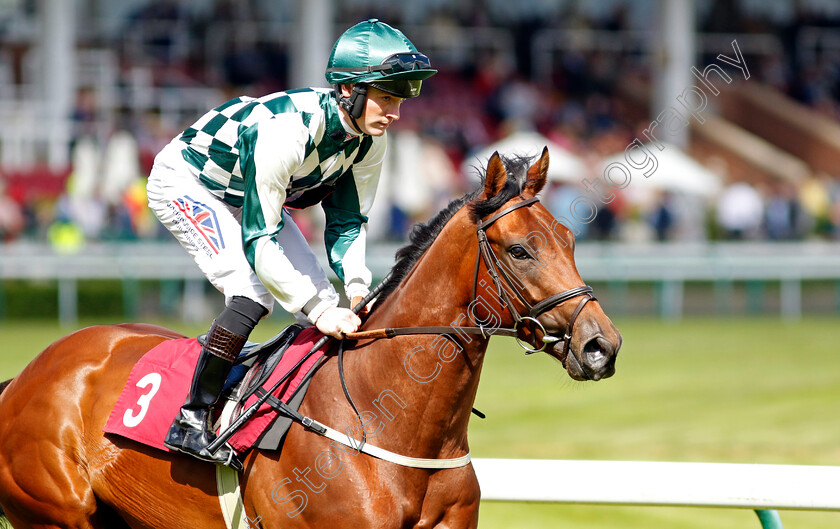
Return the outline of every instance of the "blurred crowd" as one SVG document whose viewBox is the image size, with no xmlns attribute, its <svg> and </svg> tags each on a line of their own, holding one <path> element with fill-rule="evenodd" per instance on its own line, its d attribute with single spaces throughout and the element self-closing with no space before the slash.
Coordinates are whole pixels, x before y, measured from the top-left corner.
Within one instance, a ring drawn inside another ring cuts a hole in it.
<svg viewBox="0 0 840 529">
<path fill-rule="evenodd" d="M 474 27 L 506 28 L 512 37 L 513 54 L 489 46 L 457 59 L 431 60 L 441 72 L 424 85 L 422 97 L 404 104 L 401 119 L 394 127 L 376 210 L 371 215 L 371 237 L 380 240 L 403 240 L 412 223 L 422 221 L 475 184 L 472 166 L 483 163 L 475 157 L 483 148 L 517 131 L 534 131 L 580 158 L 593 172 L 602 158 L 624 151 L 642 125 L 615 91 L 622 79 L 649 75 L 650 57 L 631 47 L 615 53 L 594 47 L 557 53 L 549 77 L 539 70 L 531 51 L 534 35 L 546 28 L 622 32 L 640 29 L 623 3 L 597 17 L 586 13 L 576 1 L 553 7 L 551 2 L 530 2 L 531 11 L 516 11 L 497 2 L 477 0 L 457 3 L 428 1 L 423 9 L 383 8 L 367 1 L 341 2 L 336 7 L 337 28 L 373 16 L 403 28 L 445 28 Z M 0 240 L 43 239 L 69 248 L 85 240 L 120 240 L 168 238 L 146 209 L 144 182 L 156 152 L 201 113 L 172 122 L 154 110 L 140 113 L 124 110 L 103 131 L 95 92 L 81 87 L 76 102 L 71 166 L 67 174 L 42 178 L 34 190 L 31 181 L 4 173 L 0 179 Z M 740 181 L 737 174 L 721 174 L 726 186 L 711 200 L 696 201 L 665 190 L 637 202 L 621 195 L 600 207 L 594 220 L 574 226 L 582 240 L 677 240 L 716 239 L 787 240 L 816 237 L 840 240 L 840 169 L 837 175 L 824 175 L 798 185 L 787 182 L 752 184 Z M 188 37 L 187 53 L 178 52 L 171 35 L 149 35 L 154 56 L 156 83 L 171 87 L 215 86 L 226 96 L 258 95 L 288 88 L 288 51 L 282 46 L 257 41 L 228 48 L 219 58 L 207 53 L 209 20 L 260 20 L 262 2 L 219 0 L 206 4 L 199 14 L 186 10 L 183 2 L 156 0 L 131 13 L 118 33 L 127 36 L 148 21 L 166 21 Z M 701 32 L 769 33 L 781 36 L 783 54 L 748 57 L 749 64 L 757 64 L 750 82 L 766 83 L 833 119 L 840 120 L 840 63 L 832 53 L 803 54 L 798 36 L 804 27 L 839 28 L 840 21 L 823 12 L 802 10 L 782 20 L 747 15 L 736 8 L 737 2 L 711 1 L 698 23 Z M 554 181 L 545 191 L 546 204 L 559 216 L 581 190 L 570 182 Z M 89 45 L 110 45 L 119 50 L 120 71 L 129 72 L 138 58 L 116 41 Z M 318 220 L 297 212 L 297 220 L 306 234 L 318 238 Z"/>
</svg>

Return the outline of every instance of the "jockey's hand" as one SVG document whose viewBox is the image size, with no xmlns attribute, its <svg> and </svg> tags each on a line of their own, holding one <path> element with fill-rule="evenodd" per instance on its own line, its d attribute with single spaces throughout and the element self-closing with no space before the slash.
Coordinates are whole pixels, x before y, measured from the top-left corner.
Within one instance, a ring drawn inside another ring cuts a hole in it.
<svg viewBox="0 0 840 529">
<path fill-rule="evenodd" d="M 342 307 L 333 307 L 324 311 L 318 318 L 315 324 L 319 331 L 325 334 L 339 339 L 343 338 L 345 333 L 354 332 L 358 329 L 361 324 L 360 318 L 350 310 Z"/>
<path fill-rule="evenodd" d="M 371 300 L 368 304 L 361 308 L 357 314 L 362 318 L 366 317 L 370 311 L 373 305 L 374 301 L 375 300 Z M 364 296 L 353 296 L 351 300 L 351 308 L 355 307 L 364 300 Z"/>
</svg>

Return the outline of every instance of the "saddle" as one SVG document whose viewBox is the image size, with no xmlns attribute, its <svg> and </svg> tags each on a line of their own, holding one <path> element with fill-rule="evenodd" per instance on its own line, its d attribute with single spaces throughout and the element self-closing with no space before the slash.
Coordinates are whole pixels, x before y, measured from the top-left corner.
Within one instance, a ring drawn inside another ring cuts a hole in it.
<svg viewBox="0 0 840 529">
<path fill-rule="evenodd" d="M 241 412 L 251 406 L 271 388 L 282 381 L 277 391 L 270 395 L 256 413 L 229 441 L 232 447 L 240 453 L 252 448 L 279 450 L 292 423 L 301 419 L 297 412 L 306 394 L 312 377 L 324 359 L 327 351 L 323 348 L 316 352 L 295 369 L 322 334 L 314 328 L 293 324 L 272 339 L 262 344 L 255 344 L 250 348 L 246 345 L 235 364 L 246 366 L 252 358 L 254 363 L 244 371 L 244 375 L 240 381 L 229 376 L 226 385 L 230 385 L 230 392 L 227 398 L 233 410 L 231 419 L 235 419 Z"/>
<path fill-rule="evenodd" d="M 312 376 L 325 357 L 325 347 L 300 362 L 322 335 L 316 328 L 293 324 L 265 343 L 247 343 L 238 357 L 225 384 L 216 419 L 221 419 L 221 407 L 225 407 L 226 413 L 234 416 L 249 406 L 268 390 L 282 380 L 277 391 L 271 395 L 248 422 L 230 438 L 229 442 L 240 454 L 252 448 L 276 450 L 281 448 L 287 431 L 294 420 L 299 418 L 297 411 L 304 398 Z M 126 384 L 112 409 L 104 430 L 162 450 L 169 450 L 162 444 L 168 428 L 186 397 L 204 337 L 167 340 L 146 353 L 133 367 Z"/>
<path fill-rule="evenodd" d="M 284 328 L 281 332 L 265 342 L 246 342 L 238 356 L 226 380 L 222 394 L 222 398 L 231 398 L 238 392 L 245 392 L 247 386 L 261 382 L 265 382 L 270 374 L 277 366 L 286 350 L 306 327 L 296 323 Z M 203 346 L 206 340 L 207 334 L 197 336 L 197 341 Z"/>
</svg>

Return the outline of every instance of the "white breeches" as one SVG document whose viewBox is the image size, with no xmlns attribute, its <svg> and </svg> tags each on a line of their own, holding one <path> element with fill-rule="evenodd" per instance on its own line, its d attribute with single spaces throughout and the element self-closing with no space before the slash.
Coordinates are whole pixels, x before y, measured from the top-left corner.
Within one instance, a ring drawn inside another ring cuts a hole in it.
<svg viewBox="0 0 840 529">
<path fill-rule="evenodd" d="M 180 150 L 183 145 L 176 140 L 162 150 L 156 158 L 147 186 L 149 205 L 159 219 L 194 259 L 203 273 L 214 286 L 225 295 L 226 302 L 235 296 L 244 296 L 259 303 L 271 311 L 275 300 L 262 284 L 245 257 L 242 244 L 241 209 L 230 206 L 208 191 L 197 178 L 196 170 L 183 159 Z M 328 291 L 338 298 L 324 271 L 291 216 L 284 210 L 284 226 L 276 238 L 295 269 L 312 279 L 323 299 Z"/>
</svg>

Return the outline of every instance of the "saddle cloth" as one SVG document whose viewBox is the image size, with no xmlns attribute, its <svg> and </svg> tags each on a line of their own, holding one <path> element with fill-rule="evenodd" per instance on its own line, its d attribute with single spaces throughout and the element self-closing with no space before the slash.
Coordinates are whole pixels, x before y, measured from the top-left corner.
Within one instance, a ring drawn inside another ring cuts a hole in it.
<svg viewBox="0 0 840 529">
<path fill-rule="evenodd" d="M 167 340 L 147 352 L 133 367 L 128 379 L 109 416 L 103 432 L 115 434 L 168 452 L 163 442 L 171 424 L 187 396 L 201 347 L 197 338 Z M 285 349 L 267 347 L 245 376 L 245 382 L 258 383 L 268 390 L 305 356 L 322 334 L 313 327 L 303 329 L 295 329 L 294 341 Z M 256 446 L 269 449 L 278 449 L 292 420 L 276 421 L 279 416 L 277 409 L 265 402 L 249 421 L 228 442 L 237 452 L 242 453 Z M 273 395 L 294 410 L 300 405 L 311 375 L 323 359 L 326 348 L 321 348 L 288 377 Z M 257 400 L 257 395 L 249 395 L 244 405 L 246 407 Z M 269 436 L 272 441 L 267 446 L 260 441 Z M 276 338 L 271 341 L 271 346 L 283 341 Z M 271 427 L 274 422 L 283 424 L 278 428 Z M 244 388 L 230 397 L 237 398 Z M 229 380 L 228 385 L 238 381 Z"/>
</svg>

